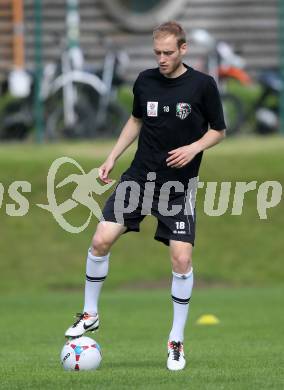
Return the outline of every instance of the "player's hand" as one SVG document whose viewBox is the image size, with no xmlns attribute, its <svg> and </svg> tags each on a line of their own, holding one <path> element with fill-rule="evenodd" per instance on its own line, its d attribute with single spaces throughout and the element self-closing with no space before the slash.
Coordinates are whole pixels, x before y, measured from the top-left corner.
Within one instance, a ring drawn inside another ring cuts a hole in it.
<svg viewBox="0 0 284 390">
<path fill-rule="evenodd" d="M 181 168 L 185 166 L 201 151 L 197 143 L 194 143 L 189 145 L 183 146 L 168 152 L 169 156 L 166 160 L 167 166 L 173 168 Z"/>
<path fill-rule="evenodd" d="M 114 166 L 114 161 L 111 159 L 107 159 L 99 168 L 99 177 L 103 182 L 107 184 L 112 182 L 113 180 L 108 177 L 109 174 L 112 170 Z"/>
</svg>

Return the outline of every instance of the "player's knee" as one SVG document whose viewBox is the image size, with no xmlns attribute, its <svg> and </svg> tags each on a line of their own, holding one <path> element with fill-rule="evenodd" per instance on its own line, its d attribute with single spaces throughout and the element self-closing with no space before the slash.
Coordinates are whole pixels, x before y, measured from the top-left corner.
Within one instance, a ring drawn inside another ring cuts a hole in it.
<svg viewBox="0 0 284 390">
<path fill-rule="evenodd" d="M 172 261 L 173 271 L 179 273 L 185 274 L 186 273 L 191 269 L 192 265 L 192 261 L 191 256 L 190 256 L 187 254 L 179 254 L 177 255 L 173 255 L 172 257 Z"/>
<path fill-rule="evenodd" d="M 93 238 L 92 243 L 92 253 L 96 256 L 102 256 L 106 255 L 109 251 L 111 246 L 111 243 L 107 238 L 100 234 L 96 234 Z"/>
</svg>

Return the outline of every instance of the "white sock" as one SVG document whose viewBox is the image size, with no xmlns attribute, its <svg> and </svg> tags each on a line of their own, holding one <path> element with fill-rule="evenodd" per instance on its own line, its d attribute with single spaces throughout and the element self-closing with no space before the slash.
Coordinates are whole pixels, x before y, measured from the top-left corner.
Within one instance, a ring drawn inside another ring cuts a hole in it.
<svg viewBox="0 0 284 390">
<path fill-rule="evenodd" d="M 109 254 L 100 257 L 92 255 L 91 249 L 89 249 L 87 258 L 86 267 L 85 297 L 84 312 L 91 314 L 96 314 L 98 311 L 98 302 L 101 290 L 103 283 L 106 278 L 108 273 L 109 263 Z"/>
<path fill-rule="evenodd" d="M 171 291 L 172 295 L 173 305 L 173 322 L 171 331 L 169 337 L 169 341 L 179 341 L 183 342 L 184 338 L 184 329 L 186 324 L 188 313 L 189 307 L 189 303 L 191 296 L 193 284 L 193 268 L 186 274 L 180 274 L 173 272 L 172 287 Z"/>
</svg>

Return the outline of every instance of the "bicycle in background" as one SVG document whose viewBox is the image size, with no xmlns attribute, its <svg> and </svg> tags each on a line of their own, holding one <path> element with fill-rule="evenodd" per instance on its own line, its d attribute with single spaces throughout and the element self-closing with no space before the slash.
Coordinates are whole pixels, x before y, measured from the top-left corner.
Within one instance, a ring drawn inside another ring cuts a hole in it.
<svg viewBox="0 0 284 390">
<path fill-rule="evenodd" d="M 245 62 L 243 58 L 235 53 L 231 46 L 225 42 L 216 40 L 206 29 L 192 29 L 190 36 L 193 42 L 197 43 L 199 47 L 203 49 L 204 55 L 201 57 L 199 66 L 200 70 L 209 74 L 214 78 L 219 88 L 222 101 L 225 119 L 227 126 L 227 132 L 229 136 L 238 132 L 243 121 L 244 114 L 243 105 L 239 98 L 233 94 L 229 92 L 228 87 L 230 80 L 234 80 L 243 85 L 247 85 L 251 83 L 251 80 L 248 74 L 244 71 Z"/>
<path fill-rule="evenodd" d="M 128 56 L 125 51 L 115 47 L 110 40 L 104 40 L 106 51 L 102 67 L 98 70 L 86 66 L 79 50 L 63 49 L 59 62 L 47 64 L 44 68 L 40 94 L 42 103 L 44 107 L 44 139 L 49 140 L 56 140 L 66 138 L 91 138 L 116 136 L 120 131 L 127 120 L 129 114 L 126 110 L 117 100 L 118 88 L 125 82 L 123 77 L 128 63 Z M 27 137 L 34 125 L 33 110 L 33 99 L 35 80 L 34 74 L 30 71 L 31 87 L 29 95 L 25 97 L 16 98 L 9 95 L 8 82 L 3 82 L 1 86 L 1 93 L 4 103 L 0 107 L 0 139 L 7 140 L 18 139 L 22 140 Z"/>
<path fill-rule="evenodd" d="M 128 63 L 128 57 L 125 51 L 116 48 L 108 38 L 103 40 L 106 52 L 102 68 L 97 71 L 91 68 L 87 68 L 82 60 L 82 56 L 78 50 L 73 51 L 69 49 L 63 49 L 59 63 L 55 64 L 48 64 L 45 69 L 42 83 L 41 94 L 41 98 L 45 108 L 45 134 L 47 139 L 72 138 L 82 138 L 107 137 L 115 135 L 120 131 L 127 119 L 128 114 L 124 108 L 117 102 L 117 91 L 119 86 L 124 82 L 123 75 Z"/>
<path fill-rule="evenodd" d="M 206 30 L 200 29 L 196 29 L 191 32 L 191 39 L 205 50 L 205 54 L 202 58 L 200 70 L 204 71 L 213 76 L 218 84 L 222 101 L 227 128 L 228 135 L 233 135 L 239 133 L 242 128 L 247 128 L 251 132 L 259 134 L 270 134 L 279 131 L 279 108 L 280 94 L 283 88 L 283 80 L 281 79 L 279 71 L 271 70 L 264 71 L 258 76 L 256 85 L 259 90 L 258 96 L 253 99 L 253 103 L 248 105 L 238 96 L 231 92 L 229 87 L 232 82 L 245 87 L 253 84 L 253 81 L 245 70 L 245 59 L 235 53 L 232 47 L 225 42 L 218 41 Z"/>
</svg>

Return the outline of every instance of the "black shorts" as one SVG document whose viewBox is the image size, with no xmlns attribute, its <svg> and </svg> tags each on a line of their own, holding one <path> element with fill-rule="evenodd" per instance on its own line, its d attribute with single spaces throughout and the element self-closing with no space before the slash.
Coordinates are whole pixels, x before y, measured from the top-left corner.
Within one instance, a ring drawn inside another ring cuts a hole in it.
<svg viewBox="0 0 284 390">
<path fill-rule="evenodd" d="M 127 227 L 126 233 L 130 231 L 140 232 L 140 224 L 146 215 L 152 215 L 158 219 L 158 225 L 155 234 L 155 239 L 169 246 L 169 240 L 175 240 L 184 242 L 188 242 L 194 245 L 195 235 L 195 209 L 192 209 L 184 192 L 178 193 L 171 193 L 167 198 L 165 203 L 162 203 L 160 190 L 155 189 L 153 197 L 149 195 L 151 191 L 145 189 L 145 183 L 141 183 L 127 175 L 123 174 L 114 191 L 108 199 L 102 212 L 103 216 L 102 220 L 112 222 L 119 223 Z M 121 183 L 123 183 L 124 190 L 121 192 Z M 127 182 L 131 181 L 133 185 L 130 187 Z"/>
</svg>

